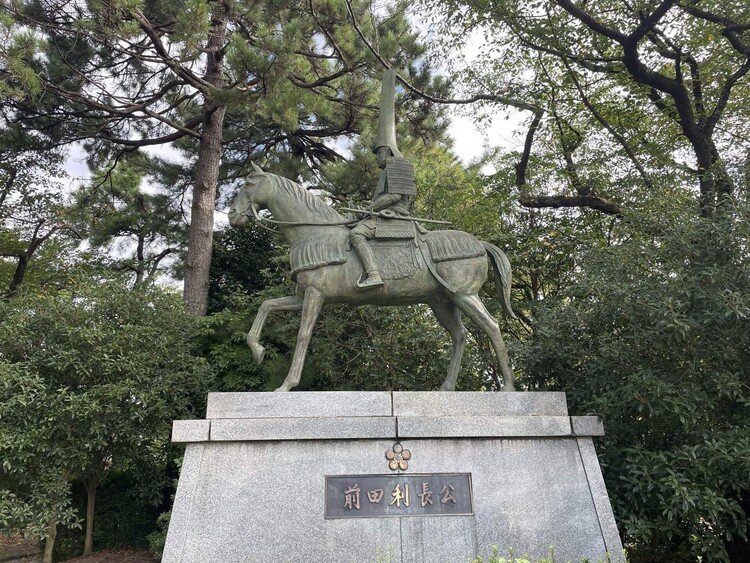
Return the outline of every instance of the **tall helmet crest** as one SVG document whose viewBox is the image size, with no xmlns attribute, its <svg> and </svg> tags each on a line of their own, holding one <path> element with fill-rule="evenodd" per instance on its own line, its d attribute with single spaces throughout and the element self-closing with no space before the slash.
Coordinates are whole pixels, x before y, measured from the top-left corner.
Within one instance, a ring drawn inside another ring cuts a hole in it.
<svg viewBox="0 0 750 563">
<path fill-rule="evenodd" d="M 373 151 L 375 152 L 379 147 L 388 147 L 394 156 L 404 157 L 397 148 L 395 114 L 395 90 L 396 74 L 393 69 L 387 69 L 384 74 L 382 81 L 381 90 L 377 141 Z"/>
</svg>

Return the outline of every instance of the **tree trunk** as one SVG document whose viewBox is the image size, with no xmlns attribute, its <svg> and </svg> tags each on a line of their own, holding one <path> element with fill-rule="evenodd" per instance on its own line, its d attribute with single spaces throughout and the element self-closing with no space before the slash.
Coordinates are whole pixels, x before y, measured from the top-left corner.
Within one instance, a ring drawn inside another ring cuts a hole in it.
<svg viewBox="0 0 750 563">
<path fill-rule="evenodd" d="M 86 525 L 83 556 L 87 556 L 92 552 L 93 542 L 93 534 L 94 514 L 96 493 L 99 482 L 97 476 L 93 475 L 86 478 L 85 481 L 85 487 L 87 495 Z"/>
<path fill-rule="evenodd" d="M 18 287 L 22 284 L 26 274 L 30 260 L 41 245 L 45 243 L 60 228 L 56 227 L 51 228 L 46 234 L 39 236 L 40 229 L 47 220 L 42 218 L 36 225 L 30 242 L 26 250 L 17 255 L 19 260 L 5 297 L 11 297 L 17 291 Z"/>
<path fill-rule="evenodd" d="M 730 200 L 735 188 L 734 184 L 726 169 L 714 141 L 712 133 L 704 128 L 683 126 L 683 130 L 691 132 L 685 135 L 691 143 L 697 164 L 697 173 L 700 190 L 699 202 L 701 217 L 714 217 L 717 210 Z"/>
<path fill-rule="evenodd" d="M 57 531 L 57 525 L 56 514 L 53 514 L 50 519 L 47 530 L 47 536 L 45 540 L 43 563 L 53 563 L 53 552 Z"/>
<path fill-rule="evenodd" d="M 700 191 L 699 202 L 701 215 L 705 217 L 712 217 L 714 212 L 716 201 L 716 187 L 714 177 L 714 161 L 710 145 L 710 141 L 701 135 L 695 140 L 691 139 L 698 167 L 698 176 Z"/>
<path fill-rule="evenodd" d="M 29 259 L 29 255 L 26 253 L 22 253 L 18 258 L 18 262 L 12 278 L 8 287 L 7 296 L 10 297 L 15 293 L 23 281 L 28 267 Z"/>
<path fill-rule="evenodd" d="M 196 177 L 192 197 L 191 216 L 189 230 L 188 250 L 185 263 L 184 300 L 188 311 L 198 315 L 206 314 L 214 221 L 214 210 L 222 149 L 222 135 L 225 112 L 225 106 L 221 105 L 217 106 L 208 95 L 204 93 L 204 102 L 202 128 L 199 146 Z M 223 69 L 223 48 L 226 40 L 227 24 L 226 6 L 222 3 L 215 11 L 212 23 L 212 31 L 207 44 L 207 62 L 205 80 L 217 87 L 224 86 Z"/>
<path fill-rule="evenodd" d="M 136 274 L 135 285 L 139 285 L 143 282 L 145 270 L 145 261 L 144 254 L 145 238 L 143 233 L 139 233 L 137 246 L 136 253 L 136 263 L 135 270 Z"/>
</svg>

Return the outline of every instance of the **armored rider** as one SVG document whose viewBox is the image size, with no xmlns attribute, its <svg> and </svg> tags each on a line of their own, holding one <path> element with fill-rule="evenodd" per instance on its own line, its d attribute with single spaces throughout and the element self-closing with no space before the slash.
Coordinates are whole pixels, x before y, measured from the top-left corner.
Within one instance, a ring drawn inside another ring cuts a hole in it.
<svg viewBox="0 0 750 563">
<path fill-rule="evenodd" d="M 356 224 L 350 234 L 350 240 L 364 268 L 366 276 L 356 284 L 360 288 L 369 288 L 382 286 L 384 282 L 380 273 L 371 247 L 368 241 L 374 239 L 407 239 L 416 237 L 415 222 L 390 218 L 397 216 L 409 216 L 417 193 L 412 164 L 404 158 L 397 148 L 395 122 L 395 72 L 390 68 L 384 74 L 381 91 L 377 144 L 374 149 L 378 165 L 382 171 L 369 209 L 374 214 Z"/>
</svg>

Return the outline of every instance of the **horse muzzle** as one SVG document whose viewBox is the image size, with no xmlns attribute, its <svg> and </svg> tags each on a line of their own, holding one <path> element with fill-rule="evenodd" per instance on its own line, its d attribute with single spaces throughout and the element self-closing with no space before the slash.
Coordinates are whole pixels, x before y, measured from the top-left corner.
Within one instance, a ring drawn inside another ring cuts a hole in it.
<svg viewBox="0 0 750 563">
<path fill-rule="evenodd" d="M 246 225 L 248 221 L 248 216 L 245 214 L 237 212 L 237 209 L 231 208 L 228 213 L 228 221 L 232 227 L 242 227 Z"/>
</svg>

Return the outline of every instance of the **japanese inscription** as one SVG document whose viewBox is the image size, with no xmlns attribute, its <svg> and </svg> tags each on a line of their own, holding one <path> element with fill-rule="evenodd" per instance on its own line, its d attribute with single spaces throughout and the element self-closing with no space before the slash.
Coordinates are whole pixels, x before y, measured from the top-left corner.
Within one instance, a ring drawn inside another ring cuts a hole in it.
<svg viewBox="0 0 750 563">
<path fill-rule="evenodd" d="M 462 515 L 473 515 L 471 473 L 454 473 L 452 474 L 410 474 L 326 476 L 325 518 L 329 519 L 407 516 Z"/>
</svg>

